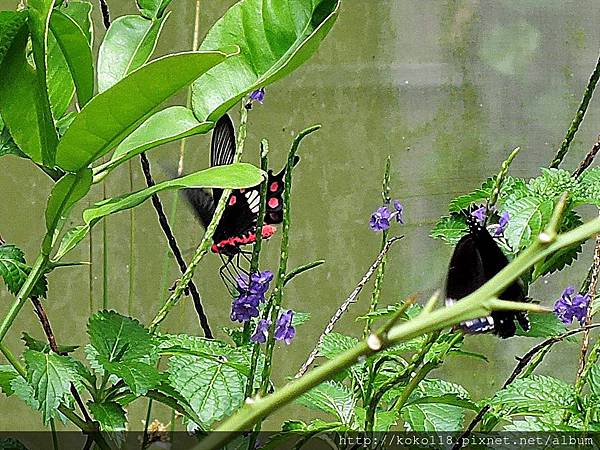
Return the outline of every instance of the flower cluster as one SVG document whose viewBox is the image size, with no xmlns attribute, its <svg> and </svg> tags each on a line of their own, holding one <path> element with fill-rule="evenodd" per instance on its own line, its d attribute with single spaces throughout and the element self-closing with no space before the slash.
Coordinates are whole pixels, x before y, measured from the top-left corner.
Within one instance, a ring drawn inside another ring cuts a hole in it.
<svg viewBox="0 0 600 450">
<path fill-rule="evenodd" d="M 277 321 L 274 336 L 276 340 L 283 340 L 286 344 L 290 344 L 295 335 L 295 329 L 292 324 L 293 316 L 293 310 L 288 310 L 280 315 Z"/>
<path fill-rule="evenodd" d="M 556 300 L 554 307 L 554 311 L 557 316 L 564 324 L 568 325 L 572 323 L 575 318 L 582 326 L 585 321 L 590 298 L 588 294 L 584 295 L 578 293 L 574 296 L 575 290 L 574 286 L 570 286 L 565 288 L 560 298 Z"/>
<path fill-rule="evenodd" d="M 252 109 L 252 106 L 253 102 L 257 102 L 261 104 L 263 104 L 265 96 L 265 91 L 264 87 L 262 87 L 250 93 L 249 99 L 245 106 L 246 109 Z"/>
<path fill-rule="evenodd" d="M 510 218 L 510 214 L 506 211 L 500 214 L 499 220 L 494 232 L 494 236 L 497 237 L 502 236 L 509 222 Z M 487 217 L 487 206 L 482 206 L 471 212 L 471 216 L 475 218 L 481 225 L 485 224 Z M 495 206 L 491 206 L 491 211 L 496 212 Z"/>
<path fill-rule="evenodd" d="M 377 209 L 371 216 L 369 223 L 369 225 L 372 230 L 377 232 L 389 229 L 391 220 L 396 220 L 399 224 L 404 224 L 403 211 L 403 205 L 397 200 L 393 200 L 393 206 L 394 212 L 390 211 L 389 205 L 389 201 L 383 206 Z"/>
<path fill-rule="evenodd" d="M 265 302 L 265 295 L 273 278 L 273 273 L 269 271 L 252 273 L 250 276 L 243 274 L 238 277 L 237 282 L 237 288 L 240 294 L 232 301 L 231 321 L 245 322 L 259 315 L 259 304 Z"/>
<path fill-rule="evenodd" d="M 499 236 L 503 235 L 505 229 L 509 222 L 510 218 L 510 216 L 508 212 L 503 212 L 500 217 L 498 224 L 498 226 L 495 231 L 494 236 Z"/>
</svg>

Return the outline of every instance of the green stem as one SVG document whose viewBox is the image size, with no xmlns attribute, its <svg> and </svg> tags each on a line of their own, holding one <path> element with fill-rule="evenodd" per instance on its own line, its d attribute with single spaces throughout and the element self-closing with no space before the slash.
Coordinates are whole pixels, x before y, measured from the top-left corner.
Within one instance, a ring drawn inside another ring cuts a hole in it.
<svg viewBox="0 0 600 450">
<path fill-rule="evenodd" d="M 276 323 L 283 297 L 283 292 L 284 282 L 287 270 L 287 265 L 289 253 L 289 242 L 291 222 L 291 204 L 292 178 L 296 154 L 301 142 L 305 137 L 319 129 L 321 125 L 317 125 L 306 129 L 298 134 L 294 140 L 290 149 L 287 160 L 284 184 L 283 201 L 283 212 L 282 235 L 279 264 L 275 287 L 272 296 L 273 299 L 270 311 L 270 325 L 265 350 L 265 362 L 262 373 L 261 386 L 259 392 L 260 397 L 266 394 L 269 385 L 272 368 L 272 360 L 275 341 L 275 335 Z"/>
<path fill-rule="evenodd" d="M 152 410 L 153 402 L 154 401 L 150 398 L 148 401 L 148 405 L 147 409 L 145 422 L 144 427 L 142 443 L 141 448 L 143 450 L 145 449 L 148 442 L 148 429 L 150 422 Z"/>
<path fill-rule="evenodd" d="M 136 266 L 135 253 L 135 208 L 131 208 L 129 213 L 130 225 L 129 269 L 128 304 L 127 308 L 128 315 L 132 317 L 135 292 L 135 270 Z M 134 188 L 133 167 L 131 159 L 128 163 L 129 175 L 129 184 L 130 192 L 133 192 Z"/>
<path fill-rule="evenodd" d="M 416 318 L 393 327 L 380 345 L 374 346 L 372 342 L 363 341 L 320 366 L 287 384 L 273 394 L 257 399 L 241 408 L 238 412 L 221 423 L 216 432 L 206 437 L 194 450 L 220 448 L 236 436 L 237 432 L 250 429 L 257 422 L 339 372 L 355 364 L 358 360 L 371 355 L 390 346 L 417 336 L 446 328 L 463 321 L 489 315 L 492 310 L 504 309 L 541 312 L 547 310 L 534 304 L 522 302 L 508 302 L 495 299 L 494 296 L 503 291 L 518 277 L 537 262 L 560 249 L 581 241 L 600 232 L 600 218 L 597 218 L 573 230 L 557 236 L 550 242 L 540 239 L 521 254 L 504 269 L 479 289 L 453 305 L 427 313 L 422 313 Z M 555 231 L 548 229 L 546 233 L 551 236 Z"/>
<path fill-rule="evenodd" d="M 102 222 L 102 232 L 103 260 L 103 308 L 105 311 L 108 307 L 109 281 L 108 266 L 108 251 L 107 218 L 106 216 Z M 103 193 L 103 199 L 106 200 L 106 183 L 104 180 L 102 185 Z"/>
<path fill-rule="evenodd" d="M 89 238 L 89 248 L 88 246 L 90 264 L 88 270 L 88 277 L 89 299 L 88 297 L 89 305 L 89 312 L 91 316 L 94 310 L 93 291 L 93 234 L 91 230 L 88 234 Z"/>
<path fill-rule="evenodd" d="M 325 263 L 325 260 L 318 260 L 298 267 L 288 272 L 284 280 L 284 286 L 288 284 L 291 281 L 297 276 L 305 272 L 313 269 Z"/>
<path fill-rule="evenodd" d="M 591 99 L 600 75 L 600 56 L 587 84 L 582 100 L 563 141 L 559 149 L 550 164 L 549 168 L 558 168 L 568 151 L 571 143 L 584 117 Z"/>
</svg>

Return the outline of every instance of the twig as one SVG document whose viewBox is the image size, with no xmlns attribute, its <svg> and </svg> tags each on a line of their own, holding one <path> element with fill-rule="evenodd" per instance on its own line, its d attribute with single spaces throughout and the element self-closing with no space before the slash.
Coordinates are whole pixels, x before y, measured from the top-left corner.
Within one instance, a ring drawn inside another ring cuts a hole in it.
<svg viewBox="0 0 600 450">
<path fill-rule="evenodd" d="M 537 354 L 543 351 L 547 348 L 571 336 L 581 332 L 585 332 L 593 328 L 600 327 L 600 324 L 591 324 L 564 333 L 560 335 L 551 337 L 534 346 L 526 353 L 521 357 L 517 357 L 518 362 L 510 375 L 503 384 L 502 389 L 504 389 L 509 385 L 522 373 Z M 467 428 L 456 441 L 451 450 L 459 450 L 462 446 L 462 442 L 469 437 L 475 428 L 485 415 L 491 408 L 491 404 L 486 404 L 472 420 Z"/>
<path fill-rule="evenodd" d="M 580 177 L 584 172 L 593 162 L 597 154 L 600 150 L 600 134 L 597 141 L 592 148 L 585 157 L 580 163 L 577 168 L 572 175 L 576 179 Z"/>
<path fill-rule="evenodd" d="M 599 58 L 589 80 L 579 107 L 563 141 L 560 147 L 549 166 L 551 168 L 558 168 L 568 151 L 571 143 L 584 117 L 591 99 L 600 75 L 600 56 Z"/>
<path fill-rule="evenodd" d="M 358 296 L 366 284 L 382 262 L 393 243 L 402 238 L 404 236 L 391 237 L 384 246 L 379 254 L 355 288 L 341 305 L 332 317 L 323 332 L 320 336 L 315 347 L 309 355 L 307 359 L 298 371 L 294 378 L 302 377 L 316 357 L 325 337 L 332 331 L 335 325 L 352 303 L 356 302 Z"/>
<path fill-rule="evenodd" d="M 584 324 L 586 326 L 591 324 L 592 316 L 592 303 L 596 295 L 598 280 L 600 269 L 600 236 L 597 235 L 590 281 L 587 293 L 589 299 L 589 304 L 586 313 Z M 580 352 L 578 368 L 576 376 L 576 389 L 579 390 L 583 387 L 582 378 L 586 365 L 586 357 L 589 346 L 589 329 L 585 329 L 583 333 L 582 342 Z"/>
<path fill-rule="evenodd" d="M 188 267 L 182 255 L 174 235 L 173 234 L 164 211 L 162 204 L 158 195 L 154 194 L 151 198 L 152 203 L 158 217 L 161 228 L 166 237 L 170 248 L 178 264 L 182 274 L 186 273 Z M 200 295 L 194 282 L 190 279 L 188 282 L 187 287 L 193 300 L 198 317 L 205 336 L 208 338 L 214 338 L 203 307 Z M 143 151 L 140 155 L 142 167 L 147 186 L 150 187 L 155 185 L 151 172 L 149 160 Z"/>
<path fill-rule="evenodd" d="M 110 27 L 111 23 L 110 14 L 108 6 L 106 2 L 106 0 L 99 0 L 102 17 L 104 26 L 107 30 Z"/>
</svg>

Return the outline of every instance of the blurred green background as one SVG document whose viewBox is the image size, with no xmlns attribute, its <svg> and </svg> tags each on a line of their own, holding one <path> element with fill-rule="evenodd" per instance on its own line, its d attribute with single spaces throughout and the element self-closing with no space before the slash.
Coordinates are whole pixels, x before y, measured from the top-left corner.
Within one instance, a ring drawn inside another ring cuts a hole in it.
<svg viewBox="0 0 600 450">
<path fill-rule="evenodd" d="M 276 346 L 275 382 L 280 385 L 296 372 L 331 316 L 354 287 L 378 252 L 381 238 L 367 226 L 370 213 L 380 205 L 380 184 L 386 157 L 392 155 L 392 195 L 404 203 L 406 225 L 392 231 L 406 235 L 391 251 L 382 301 L 390 304 L 416 292 L 423 298 L 443 284 L 451 247 L 429 237 L 430 230 L 453 196 L 470 191 L 493 173 L 516 145 L 523 149 L 510 170 L 514 176 L 534 177 L 549 163 L 571 120 L 598 55 L 600 9 L 594 0 L 503 0 L 493 1 L 343 0 L 339 20 L 314 57 L 291 76 L 267 88 L 265 103 L 250 110 L 245 160 L 257 162 L 259 139 L 269 138 L 272 164 L 279 169 L 295 133 L 317 122 L 324 127 L 303 142 L 294 181 L 290 267 L 323 258 L 327 264 L 296 279 L 286 292 L 285 307 L 313 314 L 311 320 L 299 328 L 293 344 Z M 51 180 L 22 160 L 6 156 L 0 163 L 0 232 L 4 239 L 23 248 L 32 261 L 44 232 L 43 211 Z M 87 266 L 58 270 L 51 274 L 49 295 L 45 303 L 59 343 L 78 344 L 86 343 L 85 326 L 89 313 L 102 307 L 102 225 L 94 229 L 92 245 L 92 295 L 90 300 Z M 131 313 L 145 324 L 154 316 L 168 288 L 179 275 L 149 201 L 134 211 L 135 295 Z M 467 337 L 466 348 L 487 354 L 490 363 L 456 356 L 434 374 L 464 385 L 477 400 L 501 386 L 519 356 L 536 342 L 529 337 L 500 341 L 493 336 Z M 108 219 L 109 308 L 128 313 L 130 214 L 122 213 Z M 223 338 L 222 327 L 229 326 L 230 299 L 218 276 L 219 258 L 208 254 L 195 276 L 213 329 Z M 196 0 L 175 0 L 155 55 L 191 49 Z M 533 295 L 549 305 L 568 283 L 579 283 L 592 257 L 589 245 L 575 266 L 535 284 Z M 18 399 L 0 397 L 0 430 L 41 430 L 41 419 Z M 600 108 L 594 99 L 563 167 L 573 169 L 597 139 Z M 169 217 L 180 245 L 189 259 L 203 232 L 182 200 L 178 202 L 176 216 Z M 571 381 L 576 371 L 577 344 L 563 343 L 538 370 Z M 189 297 L 175 309 L 161 328 L 165 331 L 202 334 Z M 181 143 L 173 143 L 149 152 L 156 179 L 161 180 L 176 168 Z M 184 171 L 189 172 L 208 166 L 209 135 L 187 140 Z M 23 348 L 19 333 L 23 329 L 40 338 L 44 336 L 30 307 L 25 307 L 5 342 L 17 353 Z M 200 35 L 233 4 L 233 0 L 201 0 Z M 360 336 L 363 327 L 353 319 L 368 309 L 369 289 L 337 326 L 336 331 Z M 129 175 L 125 164 L 107 178 L 106 194 L 112 196 L 129 191 Z M 292 404 L 267 420 L 263 429 L 277 429 L 283 418 L 311 418 L 313 412 Z M 141 429 L 147 401 L 141 399 L 129 409 L 130 429 Z M 266 245 L 262 268 L 276 268 L 279 234 Z M 108 1 L 112 17 L 137 12 L 133 0 Z M 94 0 L 96 52 L 104 32 L 98 6 Z M 70 256 L 76 260 L 89 260 L 89 246 L 84 243 Z M 145 187 L 137 159 L 133 163 L 135 189 Z M 0 314 L 4 313 L 12 299 L 3 287 L 0 291 Z M 169 423 L 171 411 L 155 406 L 153 417 Z M 167 212 L 172 210 L 175 194 L 160 195 Z M 102 186 L 96 186 L 89 197 L 91 202 L 102 198 Z M 0 9 L 14 9 L 18 1 L 0 0 Z M 80 211 L 73 211 L 71 222 L 79 223 Z M 185 104 L 184 91 L 172 103 Z"/>
</svg>

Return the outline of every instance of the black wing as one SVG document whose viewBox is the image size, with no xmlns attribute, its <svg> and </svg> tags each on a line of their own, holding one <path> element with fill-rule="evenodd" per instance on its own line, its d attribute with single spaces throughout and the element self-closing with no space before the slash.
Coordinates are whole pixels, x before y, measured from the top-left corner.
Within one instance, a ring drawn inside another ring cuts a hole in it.
<svg viewBox="0 0 600 450">
<path fill-rule="evenodd" d="M 207 228 L 214 214 L 214 211 L 216 206 L 212 196 L 207 192 L 200 188 L 190 188 L 186 189 L 183 189 L 183 193 L 193 210 L 196 216 L 200 221 L 205 229 Z"/>
<path fill-rule="evenodd" d="M 210 166 L 228 165 L 233 163 L 236 147 L 234 126 L 229 116 L 225 113 L 217 122 L 212 134 L 211 145 Z M 222 189 L 213 189 L 214 204 L 218 203 L 222 193 Z"/>
<path fill-rule="evenodd" d="M 282 196 L 284 189 L 284 180 L 286 169 L 285 165 L 278 174 L 273 174 L 272 170 L 268 170 L 268 179 L 266 199 L 266 205 L 265 224 L 277 224 L 283 222 L 283 200 Z M 297 155 L 294 160 L 294 166 L 299 162 L 299 158 Z"/>
</svg>

